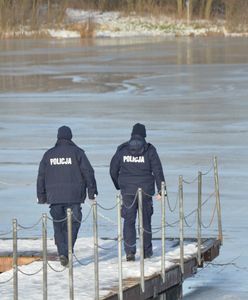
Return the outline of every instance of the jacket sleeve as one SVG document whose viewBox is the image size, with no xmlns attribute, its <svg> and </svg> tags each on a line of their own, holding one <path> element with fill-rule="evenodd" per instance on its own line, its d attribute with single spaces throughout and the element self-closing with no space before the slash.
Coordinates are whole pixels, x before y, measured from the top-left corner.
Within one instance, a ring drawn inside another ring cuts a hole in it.
<svg viewBox="0 0 248 300">
<path fill-rule="evenodd" d="M 80 151 L 80 169 L 82 174 L 86 181 L 86 184 L 88 192 L 88 198 L 90 199 L 94 199 L 96 194 L 97 195 L 98 195 L 97 186 L 94 174 L 94 170 L 89 161 L 84 151 Z"/>
<path fill-rule="evenodd" d="M 118 182 L 120 167 L 120 159 L 118 149 L 115 154 L 112 158 L 110 164 L 110 175 L 116 189 L 119 190 L 120 190 L 120 188 Z"/>
<path fill-rule="evenodd" d="M 157 188 L 158 192 L 162 191 L 161 190 L 161 183 L 165 181 L 162 165 L 159 157 L 155 147 L 151 145 L 150 148 L 150 155 L 151 167 L 153 175 L 154 175 Z"/>
<path fill-rule="evenodd" d="M 39 204 L 43 204 L 47 202 L 46 190 L 45 183 L 45 170 L 46 166 L 45 161 L 45 157 L 44 155 L 39 165 L 39 167 L 37 179 L 37 200 Z"/>
</svg>

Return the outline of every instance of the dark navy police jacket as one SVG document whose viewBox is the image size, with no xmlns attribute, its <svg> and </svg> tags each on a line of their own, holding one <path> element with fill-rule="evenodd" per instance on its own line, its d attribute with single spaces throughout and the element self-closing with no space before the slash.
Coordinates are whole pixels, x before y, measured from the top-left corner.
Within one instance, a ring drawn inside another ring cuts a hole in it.
<svg viewBox="0 0 248 300">
<path fill-rule="evenodd" d="M 68 140 L 59 139 L 54 147 L 48 150 L 44 155 L 40 163 L 39 168 L 37 182 L 37 197 L 39 203 L 57 204 L 70 203 L 83 203 L 86 197 L 86 188 L 88 191 L 88 195 L 89 199 L 94 199 L 97 194 L 97 190 L 96 181 L 94 175 L 94 171 L 87 157 L 82 149 L 75 145 L 72 141 Z"/>
<path fill-rule="evenodd" d="M 144 192 L 150 195 L 154 195 L 155 191 L 155 181 L 158 191 L 162 190 L 161 189 L 161 182 L 164 181 L 164 176 L 162 167 L 160 159 L 158 155 L 155 147 L 151 144 L 146 142 L 144 138 L 138 135 L 133 135 L 129 141 L 123 144 L 118 147 L 116 152 L 111 161 L 110 166 L 110 174 L 116 189 L 121 190 L 122 194 L 136 194 L 138 188 L 142 188 Z"/>
</svg>

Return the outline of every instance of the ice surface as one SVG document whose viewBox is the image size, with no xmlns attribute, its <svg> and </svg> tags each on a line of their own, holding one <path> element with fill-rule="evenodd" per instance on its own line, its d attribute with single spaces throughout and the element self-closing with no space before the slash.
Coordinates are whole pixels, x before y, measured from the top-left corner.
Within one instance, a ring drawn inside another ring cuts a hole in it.
<svg viewBox="0 0 248 300">
<path fill-rule="evenodd" d="M 58 127 L 65 124 L 72 127 L 75 142 L 85 150 L 95 169 L 99 192 L 98 202 L 106 207 L 114 206 L 116 193 L 108 174 L 109 162 L 118 144 L 128 140 L 134 123 L 139 122 L 146 124 L 148 140 L 156 146 L 164 167 L 170 200 L 173 206 L 177 198 L 178 175 L 182 174 L 188 180 L 194 179 L 200 169 L 205 172 L 211 167 L 213 155 L 218 155 L 224 241 L 219 258 L 213 262 L 221 265 L 209 265 L 193 278 L 184 282 L 185 299 L 208 299 L 214 295 L 216 300 L 225 299 L 247 299 L 248 292 L 247 221 L 247 179 L 248 87 L 248 68 L 247 64 L 248 40 L 244 38 L 176 38 L 128 39 L 64 40 L 36 40 L 0 41 L 0 199 L 1 203 L 0 218 L 0 234 L 10 230 L 12 218 L 16 217 L 21 224 L 28 226 L 34 224 L 43 212 L 49 212 L 49 207 L 36 204 L 35 186 L 38 164 L 45 150 L 54 145 Z M 114 237 L 116 232 L 116 211 L 103 211 L 99 209 L 99 235 Z M 184 185 L 185 210 L 188 214 L 197 206 L 197 184 Z M 203 201 L 213 192 L 212 171 L 203 181 Z M 80 237 L 92 237 L 91 218 L 81 226 Z M 212 198 L 206 205 L 203 216 L 205 225 L 209 223 L 214 203 Z M 33 229 L 20 231 L 20 236 L 41 236 L 40 225 Z M 153 226 L 159 226 L 160 204 L 154 201 Z M 217 236 L 216 218 L 212 228 L 203 230 L 203 234 Z M 170 213 L 167 208 L 167 222 L 175 222 L 178 218 L 178 212 Z M 187 236 L 196 236 L 196 231 L 195 227 L 184 229 Z M 166 235 L 178 236 L 178 228 L 169 228 Z M 88 212 L 89 208 L 87 204 L 83 206 L 84 217 Z M 49 222 L 49 237 L 53 234 L 52 226 Z M 194 222 L 194 215 L 187 221 Z"/>
</svg>

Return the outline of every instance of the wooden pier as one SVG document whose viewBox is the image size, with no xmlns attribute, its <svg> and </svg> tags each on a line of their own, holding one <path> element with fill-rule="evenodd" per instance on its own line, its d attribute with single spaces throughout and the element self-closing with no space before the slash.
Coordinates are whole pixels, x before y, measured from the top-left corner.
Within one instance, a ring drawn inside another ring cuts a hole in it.
<svg viewBox="0 0 248 300">
<path fill-rule="evenodd" d="M 179 176 L 177 201 L 174 209 L 171 208 L 170 202 L 165 193 L 165 182 L 161 186 L 161 224 L 159 228 L 161 235 L 158 239 L 153 258 L 144 260 L 143 234 L 139 234 L 137 252 L 138 262 L 126 262 L 123 251 L 123 243 L 121 215 L 121 197 L 117 194 L 116 201 L 117 205 L 111 208 L 106 208 L 94 201 L 90 204 L 92 209 L 93 247 L 88 247 L 94 251 L 89 263 L 83 264 L 72 251 L 72 213 L 70 209 L 67 210 L 67 221 L 69 248 L 68 255 L 69 260 L 68 267 L 61 270 L 55 269 L 49 264 L 49 260 L 58 260 L 54 244 L 47 247 L 47 214 L 42 214 L 42 238 L 36 246 L 37 251 L 23 251 L 30 248 L 35 249 L 34 244 L 24 247 L 19 247 L 20 239 L 17 235 L 19 228 L 26 229 L 27 227 L 21 226 L 14 218 L 12 224 L 12 243 L 9 243 L 9 247 L 4 247 L 10 252 L 0 252 L 0 273 L 13 268 L 13 277 L 1 282 L 2 285 L 7 284 L 13 279 L 13 290 L 14 298 L 18 299 L 18 271 L 26 275 L 34 276 L 42 271 L 43 275 L 42 285 L 43 289 L 43 300 L 48 298 L 48 266 L 50 272 L 58 272 L 69 271 L 69 299 L 74 300 L 74 284 L 77 278 L 73 276 L 73 266 L 75 261 L 86 268 L 91 263 L 89 270 L 94 270 L 94 275 L 90 286 L 94 286 L 94 291 L 90 290 L 88 299 L 103 300 L 143 300 L 156 299 L 177 300 L 182 298 L 182 287 L 184 280 L 196 274 L 198 268 L 202 268 L 206 262 L 214 260 L 219 254 L 223 242 L 219 188 L 217 158 L 214 156 L 214 164 L 208 171 L 203 173 L 199 171 L 197 177 L 190 181 Z M 117 237 L 98 239 L 98 216 L 97 209 L 98 205 L 102 209 L 107 211 L 117 208 L 118 221 L 117 228 Z M 202 221 L 203 205 L 215 196 L 213 202 L 214 206 L 209 224 L 203 228 L 209 228 L 213 223 L 216 212 L 218 220 L 218 237 L 207 237 L 203 238 L 202 231 L 203 222 Z M 198 180 L 198 200 L 197 207 L 187 215 L 184 214 L 184 199 L 183 184 L 192 184 Z M 203 202 L 202 185 L 202 176 L 206 176 L 214 169 L 214 191 Z M 184 234 L 184 227 L 192 227 L 186 219 L 194 213 L 196 216 L 197 238 L 186 238 Z M 25 274 L 18 266 L 23 264 L 27 264 L 38 260 L 43 260 L 42 267 L 34 273 Z M 166 202 L 169 210 L 172 214 L 178 206 L 179 220 L 170 225 L 166 221 Z M 179 238 L 168 238 L 166 234 L 166 227 L 175 225 L 179 225 Z M 111 270 L 106 259 L 99 259 L 99 251 L 113 251 L 111 256 L 118 259 L 117 263 L 110 260 Z M 142 216 L 142 189 L 138 189 L 139 216 Z M 142 217 L 140 217 L 138 227 L 140 233 L 144 232 Z M 115 247 L 103 244 L 106 239 L 116 243 Z M 101 280 L 105 276 L 108 271 L 108 281 L 100 286 Z M 80 268 L 75 268 L 76 273 Z"/>
<path fill-rule="evenodd" d="M 141 294 L 140 279 L 139 277 L 133 278 L 127 278 L 123 279 L 123 300 L 140 300 L 153 299 L 161 295 L 166 295 L 166 300 L 176 300 L 181 298 L 182 294 L 182 284 L 184 280 L 192 276 L 197 272 L 197 268 L 203 267 L 204 263 L 214 260 L 219 254 L 221 243 L 221 241 L 215 238 L 203 238 L 201 241 L 201 265 L 198 264 L 197 255 L 193 255 L 190 257 L 184 259 L 184 274 L 182 274 L 180 264 L 180 258 L 172 260 L 173 265 L 166 269 L 165 278 L 164 284 L 160 272 L 154 273 L 153 275 L 145 277 L 145 292 Z M 34 261 L 42 260 L 42 255 L 36 251 L 23 251 L 18 254 L 18 265 L 23 265 L 31 263 Z M 13 263 L 12 252 L 2 252 L 0 256 L 0 272 L 4 272 L 11 269 Z M 109 287 L 110 293 L 101 299 L 104 300 L 118 300 L 118 286 L 112 286 L 114 287 Z M 57 256 L 56 252 L 48 251 L 48 260 L 51 261 L 57 260 Z M 197 243 L 197 239 L 189 238 L 184 238 L 185 243 Z M 172 238 L 174 242 L 179 246 L 179 239 Z"/>
<path fill-rule="evenodd" d="M 41 251 L 37 251 L 27 250 L 29 251 L 24 251 L 18 252 L 17 264 L 18 266 L 27 265 L 35 261 L 42 261 L 43 257 Z M 4 252 L 0 252 L 0 273 L 2 273 L 11 270 L 13 267 L 13 251 L 2 251 Z M 48 251 L 47 256 L 48 256 L 48 260 L 52 261 L 57 260 L 57 253 L 53 251 Z M 38 240 L 35 238 L 24 238 L 23 240 L 29 241 L 32 240 Z M 3 238 L 2 241 L 11 240 L 13 239 L 9 238 Z M 19 241 L 21 240 L 23 239 L 19 239 Z"/>
<path fill-rule="evenodd" d="M 164 284 L 160 273 L 154 274 L 151 276 L 145 278 L 145 292 L 141 294 L 140 283 L 140 278 L 131 278 L 123 280 L 123 300 L 138 300 L 153 299 L 163 294 L 166 300 L 174 300 L 181 299 L 182 295 L 182 284 L 184 280 L 192 276 L 197 272 L 197 268 L 202 268 L 205 262 L 209 262 L 215 259 L 219 254 L 221 244 L 220 240 L 213 238 L 205 238 L 207 239 L 202 239 L 201 256 L 202 263 L 199 267 L 196 255 L 191 257 L 184 260 L 184 274 L 182 274 L 180 266 L 180 259 L 174 261 L 175 263 L 171 268 L 166 269 L 165 280 Z M 105 300 L 118 300 L 118 287 L 113 287 L 112 291 L 105 297 L 101 299 Z M 184 239 L 187 241 L 192 242 L 196 242 L 196 239 Z"/>
</svg>

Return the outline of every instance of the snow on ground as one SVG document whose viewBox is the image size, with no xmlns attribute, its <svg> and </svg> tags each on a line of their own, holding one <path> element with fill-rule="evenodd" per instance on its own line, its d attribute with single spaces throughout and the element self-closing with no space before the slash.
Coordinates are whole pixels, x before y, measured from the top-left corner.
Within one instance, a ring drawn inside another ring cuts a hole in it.
<svg viewBox="0 0 248 300">
<path fill-rule="evenodd" d="M 6 37 L 17 36 L 47 35 L 54 38 L 77 38 L 84 37 L 85 33 L 87 36 L 87 25 L 90 21 L 94 28 L 93 32 L 93 36 L 98 37 L 110 37 L 114 38 L 118 37 L 155 36 L 206 36 L 210 35 L 231 36 L 235 37 L 242 36 L 248 36 L 248 32 L 237 33 L 228 31 L 225 26 L 225 21 L 221 20 L 213 22 L 205 20 L 194 20 L 188 23 L 186 19 L 179 20 L 174 18 L 170 18 L 164 15 L 156 16 L 149 15 L 143 16 L 132 13 L 128 15 L 124 15 L 119 12 L 106 12 L 87 10 L 88 11 L 67 8 L 64 23 L 60 25 L 60 28 L 46 28 L 40 29 L 38 33 L 22 28 L 18 31 L 13 33 L 5 33 Z"/>
<path fill-rule="evenodd" d="M 68 22 L 76 23 L 84 23 L 90 20 L 96 25 L 95 36 L 98 37 L 118 37 L 141 36 L 205 36 L 211 34 L 227 36 L 248 36 L 248 33 L 230 33 L 225 27 L 225 22 L 221 20 L 215 22 L 215 23 L 205 20 L 195 20 L 188 23 L 186 20 L 181 20 L 170 18 L 164 15 L 156 16 L 149 15 L 145 16 L 141 16 L 134 13 L 128 15 L 124 15 L 119 12 L 84 11 L 84 10 L 67 9 L 66 12 Z M 50 32 L 53 37 L 60 37 L 59 32 L 56 35 L 56 31 Z M 69 36 L 65 33 L 67 37 Z"/>
<path fill-rule="evenodd" d="M 94 267 L 93 238 L 79 238 L 76 245 L 73 271 L 74 275 L 74 293 L 75 299 L 86 300 L 94 299 Z M 108 295 L 111 287 L 118 285 L 118 270 L 117 241 L 99 239 L 99 267 L 100 289 L 100 296 Z M 69 284 L 68 269 L 62 267 L 58 261 L 50 261 L 49 263 L 57 272 L 48 267 L 48 299 L 55 299 L 65 300 L 69 298 Z M 37 300 L 42 299 L 42 270 L 37 274 L 32 276 L 28 276 L 18 272 L 18 285 L 19 299 Z M 154 253 L 153 257 L 145 261 L 145 277 L 161 271 L 160 270 L 161 266 L 161 241 L 157 240 L 153 242 Z M 137 251 L 136 262 L 126 262 L 124 255 L 123 257 L 123 278 L 136 277 L 140 277 L 140 270 L 139 251 Z M 175 263 L 172 261 L 179 258 L 179 250 L 177 241 L 166 240 L 166 268 L 170 267 Z M 42 240 L 24 240 L 18 240 L 18 251 L 28 251 L 30 250 L 40 252 Z M 10 300 L 13 296 L 13 283 L 11 279 L 9 282 L 1 285 L 1 300 Z M 22 272 L 29 274 L 35 273 L 42 268 L 42 262 L 35 262 L 28 265 L 19 267 Z M 196 256 L 197 251 L 196 244 L 185 244 L 184 250 L 185 258 Z M 5 240 L 1 242 L 1 252 L 11 251 L 12 247 L 12 240 Z M 0 274 L 0 283 L 6 281 L 12 277 L 12 269 L 10 271 Z M 48 240 L 48 250 L 52 252 L 56 250 L 54 244 L 53 240 Z"/>
</svg>

